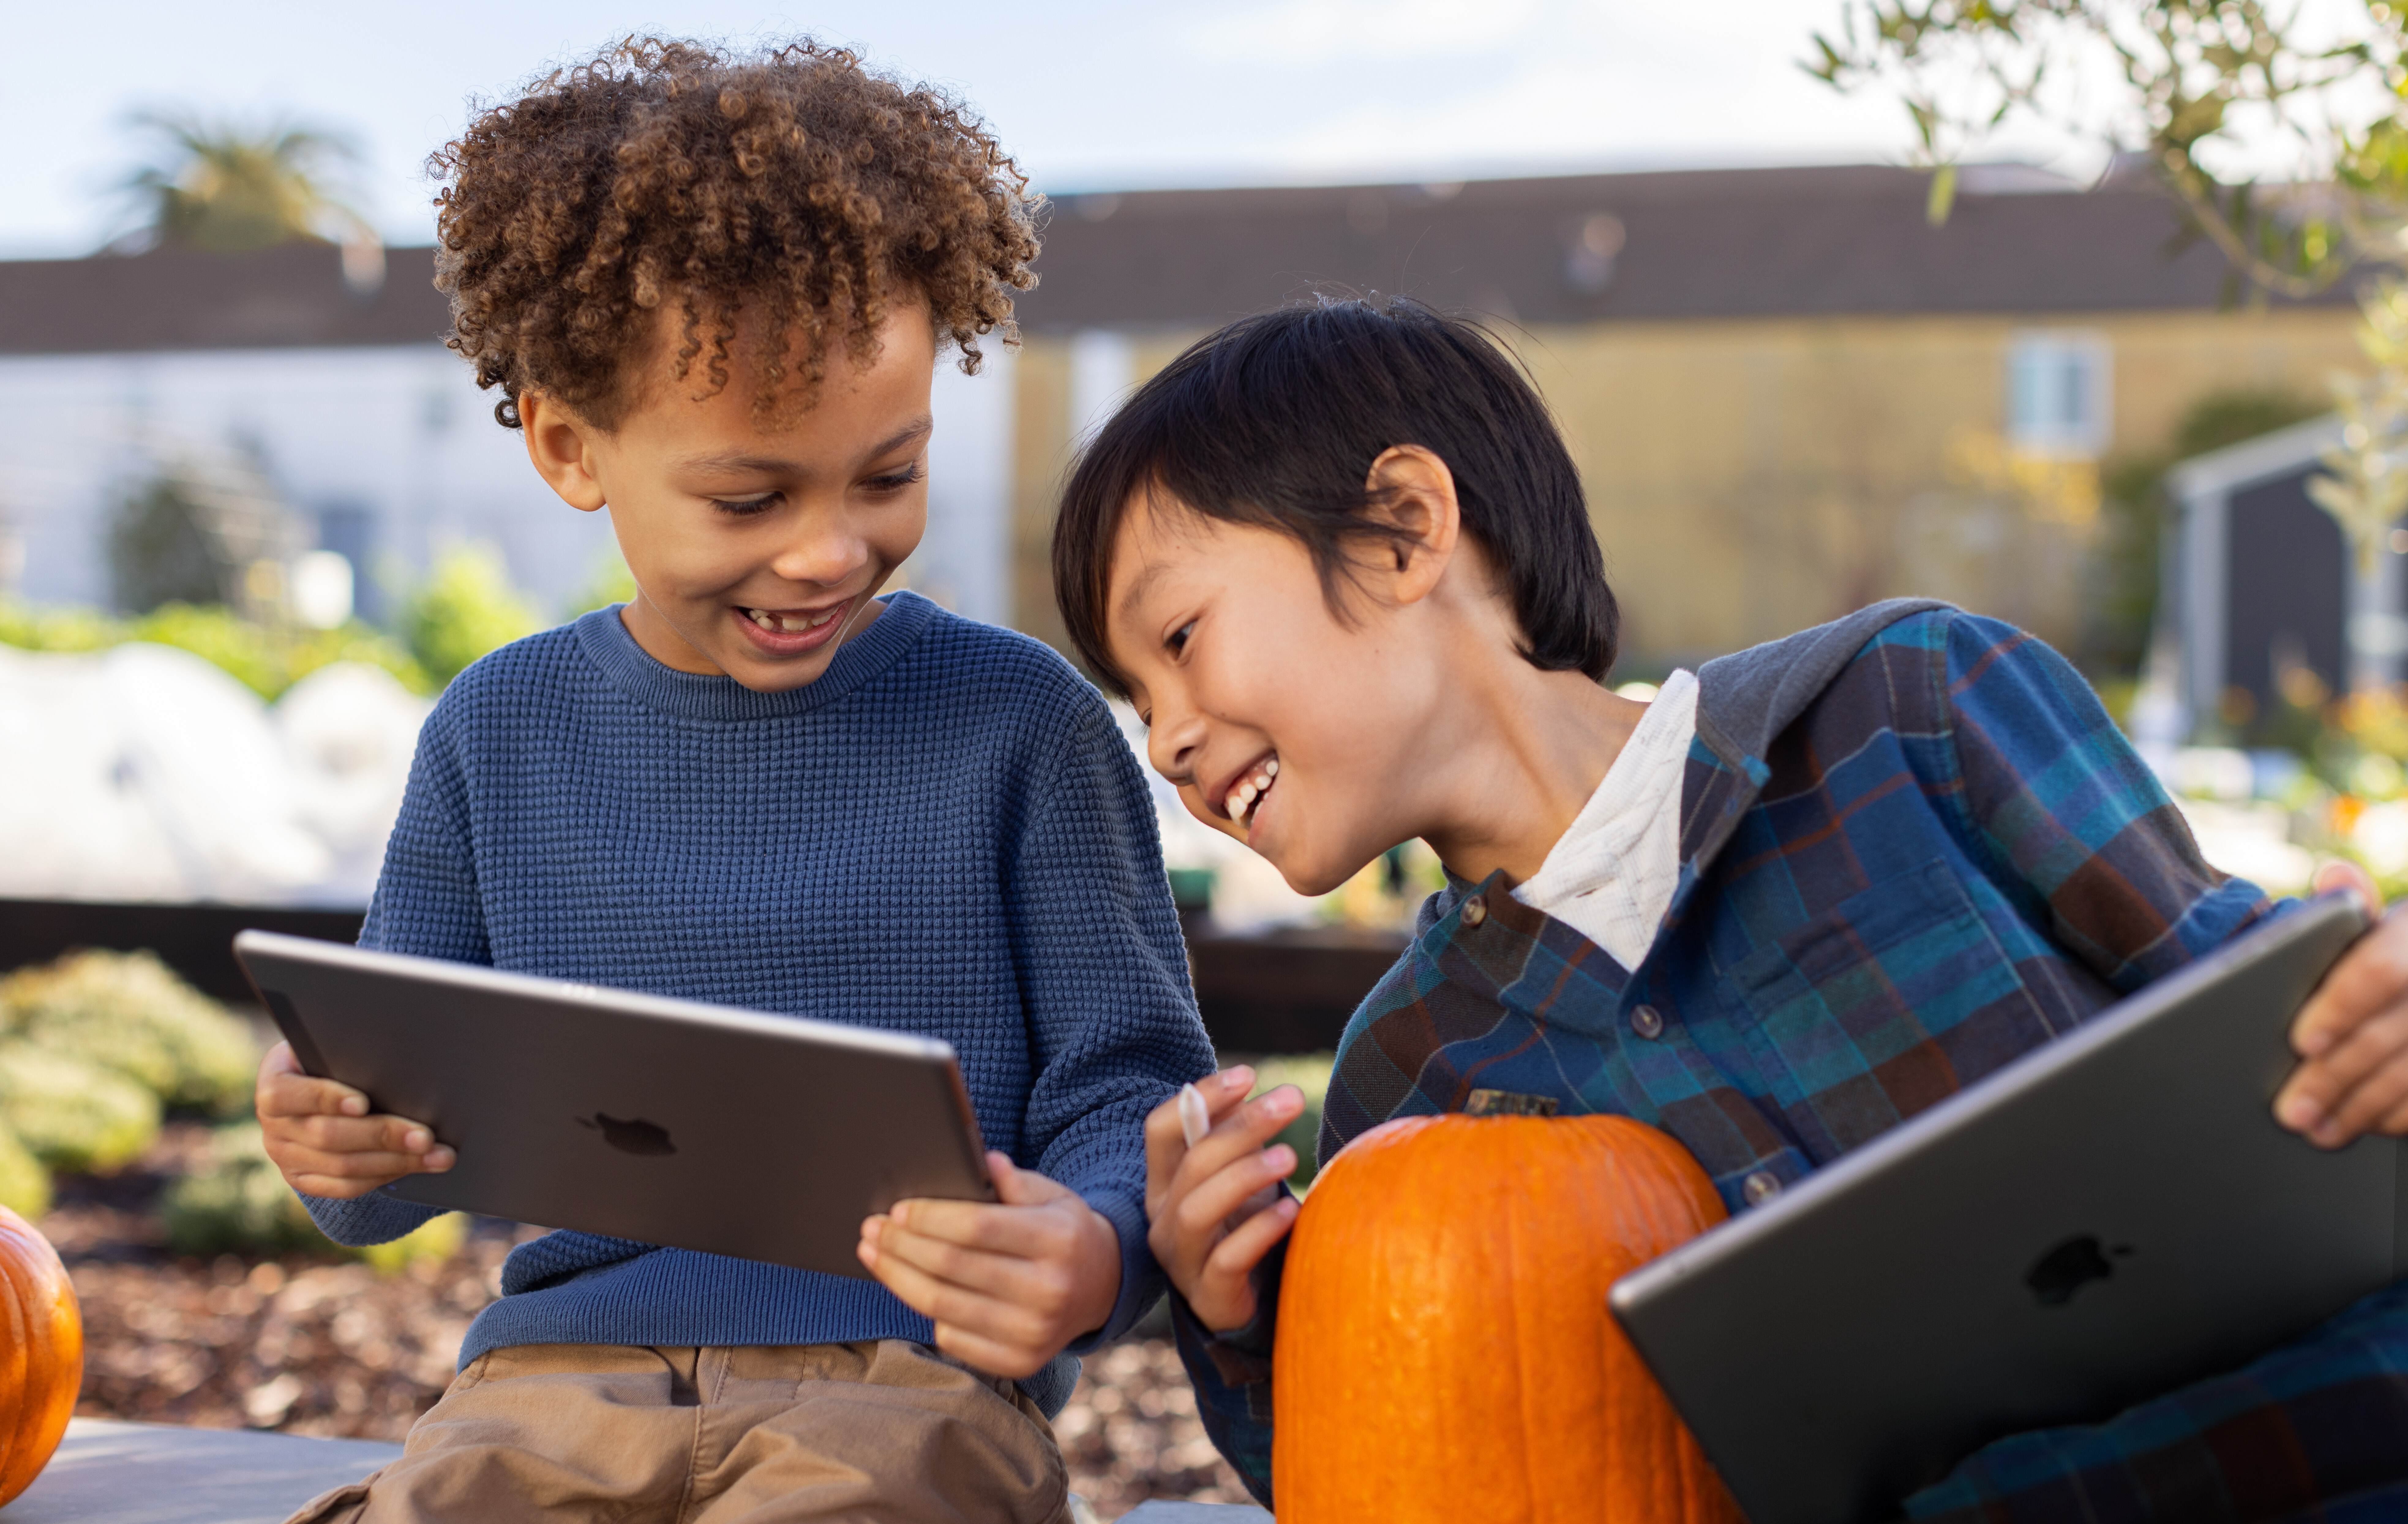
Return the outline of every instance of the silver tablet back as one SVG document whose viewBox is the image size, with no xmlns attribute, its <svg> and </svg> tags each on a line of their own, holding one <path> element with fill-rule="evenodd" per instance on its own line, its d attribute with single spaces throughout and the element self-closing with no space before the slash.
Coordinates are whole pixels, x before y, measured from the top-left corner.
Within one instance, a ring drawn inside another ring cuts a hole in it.
<svg viewBox="0 0 2408 1524">
<path fill-rule="evenodd" d="M 1754 1524 L 1828 1524 L 1893 1516 L 1896 1504 L 1990 1439 L 2039 1427 L 2102 1420 L 2128 1403 L 2247 1360 L 2408 1272 L 2408 1178 L 2400 1140 L 2368 1139 L 2329 1154 L 2279 1128 L 2268 1105 L 2295 1061 L 2286 1043 L 2289 1019 L 2365 920 L 2354 903 L 2329 898 L 2259 928 L 1734 1219 L 1620 1281 L 1612 1306 Z"/>
<path fill-rule="evenodd" d="M 397 1181 L 385 1191 L 402 1199 L 538 1224 L 862 1277 L 854 1249 L 862 1218 L 907 1197 L 993 1199 L 976 1124 L 951 1047 L 939 1041 L 633 993 L 257 932 L 241 933 L 235 948 L 265 1004 L 309 1074 L 337 1078 L 368 1093 L 379 1110 L 423 1120 L 459 1155 L 452 1171 Z"/>
</svg>

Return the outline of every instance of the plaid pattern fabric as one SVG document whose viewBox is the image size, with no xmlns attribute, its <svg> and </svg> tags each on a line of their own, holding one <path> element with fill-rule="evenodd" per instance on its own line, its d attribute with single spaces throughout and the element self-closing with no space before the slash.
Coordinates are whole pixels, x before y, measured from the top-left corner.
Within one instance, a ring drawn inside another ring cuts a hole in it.
<svg viewBox="0 0 2408 1524">
<path fill-rule="evenodd" d="M 1662 930 L 1640 967 L 1627 971 L 1569 927 L 1514 901 L 1501 880 L 1453 884 L 1425 905 L 1416 941 L 1362 1004 L 1342 1038 L 1319 1147 L 1325 1161 L 1360 1132 L 1394 1117 L 1460 1110 L 1474 1089 L 1551 1098 L 1564 1114 L 1619 1113 L 1666 1130 L 1695 1155 L 1736 1214 L 2220 944 L 2271 910 L 2263 893 L 2206 865 L 2174 807 L 2076 673 L 2042 643 L 2000 623 L 1941 608 L 1912 614 L 1878 631 L 1756 756 L 1731 739 L 1745 719 L 1719 708 L 1715 665 L 1707 667 L 1683 798 L 1683 876 Z M 1273 1263 L 1265 1310 L 1254 1326 L 1216 1340 L 1191 1325 L 1182 1333 L 1208 1429 L 1259 1496 L 1268 1496 Z"/>
<path fill-rule="evenodd" d="M 2408 1517 L 2408 1282 L 2368 1297 L 2307 1337 L 2230 1374 L 2200 1382 L 2129 1410 L 2103 1425 L 2042 1431 L 1998 1442 L 1964 1463 L 1946 1480 L 1907 1501 L 1907 1517 L 1935 1524 L 2054 1524 L 2058 1521 L 2180 1520 L 2209 1524 L 2390 1524 Z"/>
</svg>

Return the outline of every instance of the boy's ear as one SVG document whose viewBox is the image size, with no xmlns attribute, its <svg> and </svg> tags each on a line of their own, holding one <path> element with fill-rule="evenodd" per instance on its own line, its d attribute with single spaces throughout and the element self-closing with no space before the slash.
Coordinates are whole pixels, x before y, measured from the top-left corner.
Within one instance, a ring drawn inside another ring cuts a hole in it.
<svg viewBox="0 0 2408 1524">
<path fill-rule="evenodd" d="M 1417 444 L 1390 447 L 1374 461 L 1367 476 L 1368 517 L 1399 531 L 1399 536 L 1376 552 L 1372 566 L 1383 576 L 1386 594 L 1401 605 L 1416 602 L 1431 593 L 1454 559 L 1460 535 L 1460 509 L 1452 471 L 1436 453 Z"/>
<path fill-rule="evenodd" d="M 565 406 L 543 392 L 530 389 L 522 392 L 516 402 L 525 445 L 534 468 L 564 501 L 581 511 L 594 512 L 607 505 L 595 465 L 593 427 Z"/>
</svg>

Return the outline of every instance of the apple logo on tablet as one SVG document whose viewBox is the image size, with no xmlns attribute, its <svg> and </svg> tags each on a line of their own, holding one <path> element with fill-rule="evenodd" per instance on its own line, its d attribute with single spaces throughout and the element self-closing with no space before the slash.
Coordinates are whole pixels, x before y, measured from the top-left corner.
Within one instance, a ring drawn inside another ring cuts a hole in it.
<svg viewBox="0 0 2408 1524">
<path fill-rule="evenodd" d="M 574 1119 L 584 1128 L 600 1131 L 606 1143 L 620 1151 L 639 1156 L 667 1156 L 677 1151 L 666 1130 L 644 1118 L 621 1119 L 597 1111 L 593 1118 L 579 1117 Z"/>
<path fill-rule="evenodd" d="M 2103 1249 L 2100 1238 L 2086 1234 L 2070 1238 L 2055 1246 L 2033 1265 L 2025 1279 L 2040 1306 L 2050 1307 L 2066 1305 L 2083 1286 L 2112 1277 L 2114 1270 L 2109 1257 L 2127 1258 L 2134 1252 L 2129 1246 L 2119 1245 Z"/>
</svg>

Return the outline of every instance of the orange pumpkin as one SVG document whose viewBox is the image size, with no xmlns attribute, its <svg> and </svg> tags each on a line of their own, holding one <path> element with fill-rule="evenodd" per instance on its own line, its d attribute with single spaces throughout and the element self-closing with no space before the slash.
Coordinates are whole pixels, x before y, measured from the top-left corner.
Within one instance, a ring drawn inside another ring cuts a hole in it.
<svg viewBox="0 0 2408 1524">
<path fill-rule="evenodd" d="M 11 1502 L 28 1487 L 50 1460 L 66 1428 L 78 1398 L 82 1372 L 82 1332 L 78 1302 L 64 1269 L 52 1246 L 16 1213 L 0 1206 L 0 1337 L 6 1337 L 0 1347 L 0 1506 Z"/>
<path fill-rule="evenodd" d="M 1276 1325 L 1273 1480 L 1280 1524 L 1606 1520 L 1606 1524 L 1741 1524 L 1742 1515 L 1607 1308 L 1615 1279 L 1719 1221 L 1726 1212 L 1700 1166 L 1666 1134 L 1627 1118 L 1447 1116 L 1393 1121 L 1360 1136 L 1319 1175 L 1293 1231 Z"/>
</svg>

